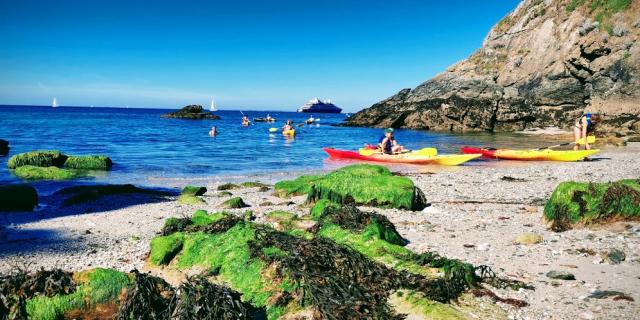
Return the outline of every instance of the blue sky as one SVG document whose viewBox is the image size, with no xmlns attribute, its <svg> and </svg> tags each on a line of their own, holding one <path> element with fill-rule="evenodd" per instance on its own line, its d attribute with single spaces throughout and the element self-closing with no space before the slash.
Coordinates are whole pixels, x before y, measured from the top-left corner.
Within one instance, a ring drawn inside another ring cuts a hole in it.
<svg viewBox="0 0 640 320">
<path fill-rule="evenodd" d="M 133 107 L 176 108 L 192 103 L 208 105 L 212 95 L 223 109 L 271 109 L 292 110 L 313 97 L 329 98 L 348 112 L 359 110 L 389 96 L 406 87 L 414 87 L 475 51 L 490 28 L 518 4 L 516 0 L 382 1 L 153 1 L 61 1 L 0 0 L 0 104 L 25 104 L 48 105 L 56 95 L 61 105 L 129 106 Z"/>
</svg>

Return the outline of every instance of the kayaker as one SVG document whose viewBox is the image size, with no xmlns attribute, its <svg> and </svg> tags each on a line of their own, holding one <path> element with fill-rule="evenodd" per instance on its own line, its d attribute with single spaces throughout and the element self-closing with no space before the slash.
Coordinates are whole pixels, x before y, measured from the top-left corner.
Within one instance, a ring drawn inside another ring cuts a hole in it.
<svg viewBox="0 0 640 320">
<path fill-rule="evenodd" d="M 398 143 L 393 134 L 394 131 L 393 128 L 387 128 L 384 132 L 384 136 L 380 137 L 379 146 L 381 150 L 384 154 L 394 154 L 402 152 L 404 149 L 404 147 Z"/>
<path fill-rule="evenodd" d="M 574 137 L 575 141 L 574 150 L 579 150 L 581 145 L 580 140 L 584 138 L 584 143 L 585 149 L 590 150 L 591 147 L 587 140 L 587 135 L 594 133 L 596 127 L 598 123 L 602 120 L 600 115 L 596 114 L 586 113 L 576 120 L 574 127 Z"/>
<path fill-rule="evenodd" d="M 250 121 L 247 116 L 243 116 L 242 121 L 242 125 L 244 126 L 248 126 L 250 123 Z"/>
<path fill-rule="evenodd" d="M 271 122 L 273 119 L 270 115 L 269 113 L 266 118 L 267 123 L 268 122 Z"/>
<path fill-rule="evenodd" d="M 213 126 L 209 132 L 209 135 L 213 137 L 216 136 L 217 136 L 218 133 L 217 130 L 216 126 Z"/>
<path fill-rule="evenodd" d="M 287 120 L 285 124 L 282 128 L 282 131 L 288 131 L 293 129 L 292 125 L 290 124 L 292 124 L 292 120 Z"/>
</svg>

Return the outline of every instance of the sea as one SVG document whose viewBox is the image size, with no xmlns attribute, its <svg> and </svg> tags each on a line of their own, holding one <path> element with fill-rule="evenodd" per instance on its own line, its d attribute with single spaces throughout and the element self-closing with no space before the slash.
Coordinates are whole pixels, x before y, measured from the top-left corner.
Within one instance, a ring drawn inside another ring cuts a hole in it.
<svg viewBox="0 0 640 320">
<path fill-rule="evenodd" d="M 346 114 L 313 114 L 320 121 L 315 124 L 298 127 L 296 136 L 292 138 L 269 132 L 270 128 L 282 126 L 284 121 L 290 119 L 296 124 L 303 123 L 311 114 L 277 111 L 223 110 L 215 112 L 221 120 L 187 120 L 162 118 L 161 115 L 175 110 L 160 109 L 87 107 L 11 106 L 0 106 L 0 138 L 10 141 L 10 155 L 0 158 L 0 184 L 21 182 L 8 169 L 6 163 L 11 155 L 34 150 L 59 150 L 66 154 L 77 155 L 102 154 L 109 156 L 115 164 L 110 172 L 96 172 L 85 178 L 73 181 L 49 181 L 34 183 L 39 192 L 49 193 L 70 184 L 97 183 L 131 183 L 142 186 L 176 188 L 189 184 L 205 185 L 214 182 L 257 180 L 271 182 L 301 174 L 327 171 L 350 163 L 328 159 L 322 148 L 327 147 L 356 150 L 366 143 L 376 143 L 383 133 L 381 129 L 337 126 L 346 118 Z M 399 142 L 410 149 L 436 147 L 440 153 L 459 153 L 460 146 L 540 147 L 553 142 L 544 137 L 513 134 L 500 134 L 480 133 L 466 134 L 397 129 L 394 134 Z M 250 118 L 270 115 L 278 119 L 276 123 L 254 123 L 246 128 L 240 124 L 243 113 Z M 492 165 L 491 161 L 478 160 L 467 163 L 466 166 Z M 207 135 L 212 126 L 216 126 L 219 133 L 215 138 Z M 424 170 L 419 166 L 401 166 L 400 170 Z"/>
</svg>

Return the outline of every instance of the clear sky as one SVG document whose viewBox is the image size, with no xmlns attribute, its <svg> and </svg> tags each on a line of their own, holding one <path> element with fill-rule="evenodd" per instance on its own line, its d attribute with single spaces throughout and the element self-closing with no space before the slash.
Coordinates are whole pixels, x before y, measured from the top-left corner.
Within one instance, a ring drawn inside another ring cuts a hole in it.
<svg viewBox="0 0 640 320">
<path fill-rule="evenodd" d="M 413 87 L 442 71 L 448 66 L 466 57 L 479 47 L 489 29 L 518 4 L 517 0 L 377 1 L 343 1 L 335 0 L 313 1 L 241 1 L 65 1 L 0 0 L 0 104 L 25 104 L 48 105 L 55 95 L 61 105 L 174 108 L 193 103 L 208 105 L 213 95 L 222 109 L 271 109 L 292 110 L 313 97 L 331 100 L 348 112 L 359 110 L 389 96 L 406 87 Z"/>
</svg>

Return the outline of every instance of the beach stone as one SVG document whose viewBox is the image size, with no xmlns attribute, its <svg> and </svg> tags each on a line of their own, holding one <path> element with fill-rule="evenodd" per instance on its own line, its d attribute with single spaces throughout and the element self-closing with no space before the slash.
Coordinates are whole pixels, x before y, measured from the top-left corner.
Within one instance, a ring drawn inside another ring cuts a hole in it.
<svg viewBox="0 0 640 320">
<path fill-rule="evenodd" d="M 490 246 L 490 244 L 488 243 L 483 243 L 479 244 L 476 248 L 478 251 L 488 251 Z"/>
<path fill-rule="evenodd" d="M 529 233 L 524 233 L 519 235 L 514 242 L 514 243 L 524 245 L 532 245 L 540 243 L 543 241 L 543 237 L 540 235 L 535 233 L 527 232 Z"/>
<path fill-rule="evenodd" d="M 569 280 L 575 280 L 575 276 L 571 273 L 566 271 L 562 271 L 552 270 L 553 271 L 549 271 L 546 275 L 547 277 L 552 279 Z"/>
<path fill-rule="evenodd" d="M 615 249 L 611 249 L 607 254 L 606 253 L 605 260 L 611 264 L 619 264 L 626 259 L 626 255 L 623 251 L 613 248 Z"/>
<path fill-rule="evenodd" d="M 595 319 L 595 316 L 590 312 L 584 312 L 579 314 L 580 319 L 586 320 L 590 320 Z"/>
<path fill-rule="evenodd" d="M 207 191 L 207 189 L 206 187 L 202 187 L 187 185 L 189 186 L 186 186 L 182 189 L 181 194 L 184 195 L 186 194 L 196 196 L 200 196 L 204 195 Z"/>
</svg>

